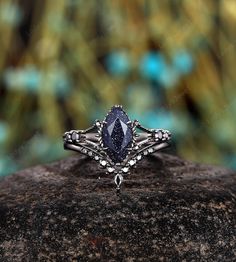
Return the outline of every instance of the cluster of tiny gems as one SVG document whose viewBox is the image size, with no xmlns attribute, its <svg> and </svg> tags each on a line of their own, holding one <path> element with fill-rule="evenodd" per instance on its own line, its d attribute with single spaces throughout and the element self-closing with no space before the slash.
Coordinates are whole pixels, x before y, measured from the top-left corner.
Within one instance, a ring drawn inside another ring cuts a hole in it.
<svg viewBox="0 0 236 262">
<path fill-rule="evenodd" d="M 114 180 L 118 190 L 123 180 L 123 176 L 129 174 L 131 168 L 136 166 L 137 162 L 141 160 L 143 156 L 145 156 L 169 145 L 168 143 L 171 137 L 169 130 L 157 129 L 147 129 L 141 126 L 138 121 L 130 121 L 127 115 L 121 106 L 114 106 L 101 123 L 98 119 L 94 126 L 86 130 L 72 130 L 64 134 L 64 145 L 65 149 L 73 150 L 87 155 L 97 161 L 98 161 L 101 167 L 106 169 L 108 174 L 115 174 Z M 140 129 L 144 137 L 139 139 L 140 133 L 136 133 L 136 129 Z"/>
</svg>

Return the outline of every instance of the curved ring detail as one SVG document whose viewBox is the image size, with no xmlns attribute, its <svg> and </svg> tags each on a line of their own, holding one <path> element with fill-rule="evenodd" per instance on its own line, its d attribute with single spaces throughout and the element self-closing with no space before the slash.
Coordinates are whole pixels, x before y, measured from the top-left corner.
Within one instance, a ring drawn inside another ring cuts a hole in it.
<svg viewBox="0 0 236 262">
<path fill-rule="evenodd" d="M 115 180 L 117 190 L 119 190 L 124 176 L 127 176 L 132 168 L 136 167 L 137 163 L 145 156 L 170 146 L 171 136 L 170 131 L 163 129 L 149 129 L 142 126 L 137 120 L 133 121 L 126 120 L 128 118 L 121 106 L 114 106 L 103 122 L 96 120 L 94 125 L 85 130 L 71 130 L 63 134 L 64 145 L 64 149 L 78 152 L 88 156 L 99 162 L 100 167 L 105 168 L 107 173 L 114 174 L 114 182 Z"/>
</svg>

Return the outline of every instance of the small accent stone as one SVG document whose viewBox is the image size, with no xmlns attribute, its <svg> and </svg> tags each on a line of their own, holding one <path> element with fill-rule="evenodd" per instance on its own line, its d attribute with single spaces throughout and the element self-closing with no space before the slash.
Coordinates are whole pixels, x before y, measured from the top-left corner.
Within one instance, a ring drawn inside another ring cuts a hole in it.
<svg viewBox="0 0 236 262">
<path fill-rule="evenodd" d="M 88 154 L 90 156 L 92 156 L 93 155 L 92 151 L 89 151 Z"/>
<path fill-rule="evenodd" d="M 100 163 L 104 168 L 107 164 L 107 162 L 105 160 L 101 160 Z"/>
<path fill-rule="evenodd" d="M 117 174 L 114 179 L 115 183 L 117 186 L 118 188 L 120 186 L 123 180 L 123 176 L 121 174 Z"/>
<path fill-rule="evenodd" d="M 71 138 L 70 134 L 68 132 L 65 137 L 66 140 L 70 140 Z"/>
<path fill-rule="evenodd" d="M 101 123 L 100 125 L 100 121 L 96 121 L 96 126 L 100 127 Z"/>
<path fill-rule="evenodd" d="M 149 148 L 148 151 L 149 153 L 153 153 L 154 151 L 154 149 L 153 148 Z"/>
<path fill-rule="evenodd" d="M 129 165 L 131 166 L 135 165 L 136 161 L 132 159 L 132 160 L 129 161 Z"/>
<path fill-rule="evenodd" d="M 148 154 L 148 151 L 146 149 L 143 154 L 146 155 Z"/>
<path fill-rule="evenodd" d="M 80 137 L 78 133 L 77 132 L 73 132 L 71 137 L 74 142 L 80 139 L 78 138 Z"/>
<path fill-rule="evenodd" d="M 139 154 L 137 157 L 137 160 L 141 160 L 142 158 L 141 154 L 140 156 Z"/>
<path fill-rule="evenodd" d="M 99 160 L 99 156 L 96 155 L 94 158 L 97 162 Z"/>
<path fill-rule="evenodd" d="M 112 173 L 115 169 L 112 167 L 108 167 L 107 169 L 109 173 Z"/>
<path fill-rule="evenodd" d="M 168 138 L 168 134 L 166 133 L 164 133 L 163 137 L 166 138 Z"/>
<path fill-rule="evenodd" d="M 158 131 L 158 134 L 157 132 L 159 139 L 163 139 L 162 138 L 163 135 L 161 131 Z"/>
<path fill-rule="evenodd" d="M 123 169 L 122 167 L 122 170 L 125 174 L 126 173 L 130 170 L 129 169 L 128 167 L 124 167 Z"/>
</svg>

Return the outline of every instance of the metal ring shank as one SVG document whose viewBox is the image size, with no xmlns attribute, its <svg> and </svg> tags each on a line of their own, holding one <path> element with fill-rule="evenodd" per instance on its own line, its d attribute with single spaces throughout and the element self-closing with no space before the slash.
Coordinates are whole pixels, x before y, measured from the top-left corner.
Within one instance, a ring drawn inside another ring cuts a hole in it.
<svg viewBox="0 0 236 262">
<path fill-rule="evenodd" d="M 70 150 L 82 153 L 86 155 L 87 155 L 87 152 L 83 151 L 84 148 L 94 152 L 94 153 L 99 154 L 95 148 L 90 145 L 86 143 L 81 143 L 77 145 L 65 142 L 64 145 L 64 149 Z M 165 148 L 169 146 L 170 144 L 168 142 L 165 142 L 154 145 L 156 144 L 155 143 L 151 143 L 146 147 L 145 147 L 141 150 L 139 150 L 135 153 L 138 154 L 143 151 L 151 147 L 153 148 L 153 152 L 155 152 Z"/>
<path fill-rule="evenodd" d="M 106 149 L 103 145 L 101 132 L 102 132 L 101 128 L 96 128 L 96 125 L 93 126 L 85 130 L 72 130 L 64 133 L 64 148 L 66 149 L 75 151 L 91 157 L 91 156 L 96 160 L 103 159 L 108 163 L 111 167 L 115 165 L 107 155 Z M 131 145 L 128 149 L 129 153 L 126 158 L 121 164 L 122 166 L 126 166 L 128 162 L 136 157 L 140 158 L 139 155 L 147 155 L 167 147 L 169 146 L 170 139 L 171 135 L 168 130 L 160 129 L 147 129 L 143 127 L 138 123 L 132 122 L 132 130 L 139 129 L 139 132 L 133 131 L 133 141 Z"/>
</svg>

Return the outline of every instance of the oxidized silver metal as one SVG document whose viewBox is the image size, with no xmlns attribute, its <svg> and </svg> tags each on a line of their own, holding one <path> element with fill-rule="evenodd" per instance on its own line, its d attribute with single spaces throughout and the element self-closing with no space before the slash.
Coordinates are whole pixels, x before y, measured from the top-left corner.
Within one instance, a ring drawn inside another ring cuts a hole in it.
<svg viewBox="0 0 236 262">
<path fill-rule="evenodd" d="M 100 167 L 106 170 L 107 173 L 114 175 L 114 180 L 117 187 L 115 188 L 119 191 L 124 178 L 125 177 L 130 174 L 130 170 L 135 167 L 140 160 L 145 156 L 153 153 L 169 146 L 170 144 L 171 134 L 168 130 L 162 129 L 149 129 L 144 127 L 140 124 L 138 120 L 130 121 L 129 123 L 132 127 L 133 139 L 132 144 L 130 148 L 126 158 L 120 163 L 114 163 L 109 157 L 106 152 L 106 149 L 103 144 L 101 135 L 103 126 L 106 120 L 102 121 L 96 120 L 94 125 L 89 128 L 85 130 L 72 130 L 64 133 L 63 137 L 64 143 L 64 149 L 71 150 L 81 153 L 90 157 L 99 163 Z M 123 107 L 118 105 L 114 107 Z"/>
</svg>

